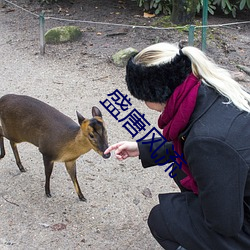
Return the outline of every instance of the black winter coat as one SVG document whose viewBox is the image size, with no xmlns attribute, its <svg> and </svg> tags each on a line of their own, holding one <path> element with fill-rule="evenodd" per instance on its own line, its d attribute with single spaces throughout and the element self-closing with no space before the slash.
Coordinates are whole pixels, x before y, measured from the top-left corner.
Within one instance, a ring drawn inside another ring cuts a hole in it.
<svg viewBox="0 0 250 250">
<path fill-rule="evenodd" d="M 178 193 L 160 194 L 159 197 L 161 209 L 167 223 L 178 243 L 184 247 L 191 250 L 232 250 L 250 250 L 250 173 L 249 169 L 250 165 L 250 114 L 239 110 L 232 104 L 223 104 L 228 101 L 213 89 L 202 84 L 199 90 L 195 109 L 191 117 L 189 124 L 183 133 L 180 134 L 180 138 L 183 142 L 183 150 L 185 158 L 198 187 L 200 193 L 196 196 L 193 192 L 189 192 L 180 186 L 179 180 L 186 176 L 180 169 L 177 175 L 176 182 L 184 192 Z M 143 167 L 147 167 L 155 165 L 154 160 L 150 157 L 149 148 L 149 144 L 142 144 L 142 142 L 138 142 L 140 157 Z M 169 149 L 170 155 L 173 154 L 171 142 L 165 144 L 165 148 L 162 147 L 158 153 L 166 154 L 165 151 L 166 147 Z M 153 143 L 156 149 L 158 143 Z M 165 178 L 170 178 L 167 174 Z"/>
</svg>

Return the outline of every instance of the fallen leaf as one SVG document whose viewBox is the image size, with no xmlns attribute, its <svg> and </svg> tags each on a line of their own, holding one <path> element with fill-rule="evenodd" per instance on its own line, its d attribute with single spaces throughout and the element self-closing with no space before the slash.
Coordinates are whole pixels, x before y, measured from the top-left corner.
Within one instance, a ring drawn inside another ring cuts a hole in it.
<svg viewBox="0 0 250 250">
<path fill-rule="evenodd" d="M 56 224 L 55 224 L 51 226 L 52 230 L 55 231 L 60 231 L 66 229 L 66 224 L 60 223 Z"/>
<path fill-rule="evenodd" d="M 143 17 L 146 18 L 151 18 L 155 17 L 155 14 L 152 14 L 144 12 L 144 13 Z"/>
</svg>

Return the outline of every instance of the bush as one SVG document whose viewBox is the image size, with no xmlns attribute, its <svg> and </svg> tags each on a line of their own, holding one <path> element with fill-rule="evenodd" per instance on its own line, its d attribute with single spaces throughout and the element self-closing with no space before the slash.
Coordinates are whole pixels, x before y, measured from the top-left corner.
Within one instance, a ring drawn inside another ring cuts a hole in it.
<svg viewBox="0 0 250 250">
<path fill-rule="evenodd" d="M 143 7 L 147 12 L 155 12 L 153 13 L 157 15 L 161 13 L 167 15 L 171 14 L 172 4 L 171 5 L 171 0 L 136 0 L 139 7 Z"/>
<path fill-rule="evenodd" d="M 236 17 L 236 12 L 239 8 L 240 11 L 246 8 L 250 9 L 250 0 L 242 0 L 238 1 L 232 0 L 214 0 L 213 4 L 216 5 L 220 6 L 222 10 L 225 14 L 227 14 L 231 13 L 234 18 Z"/>
<path fill-rule="evenodd" d="M 38 0 L 39 3 L 44 4 L 50 4 L 58 2 L 58 0 Z"/>
<path fill-rule="evenodd" d="M 250 0 L 208 0 L 208 10 L 210 14 L 214 15 L 217 6 L 221 6 L 220 7 L 224 14 L 231 14 L 235 19 L 237 10 L 241 11 L 247 8 L 250 9 Z M 146 12 L 147 11 L 154 11 L 155 14 L 161 14 L 159 13 L 167 14 L 171 14 L 172 4 L 174 0 L 136 0 L 139 6 L 144 8 Z M 203 0 L 199 0 L 197 7 L 197 13 L 200 13 L 203 5 Z M 192 1 L 194 0 L 190 0 L 188 1 Z"/>
</svg>

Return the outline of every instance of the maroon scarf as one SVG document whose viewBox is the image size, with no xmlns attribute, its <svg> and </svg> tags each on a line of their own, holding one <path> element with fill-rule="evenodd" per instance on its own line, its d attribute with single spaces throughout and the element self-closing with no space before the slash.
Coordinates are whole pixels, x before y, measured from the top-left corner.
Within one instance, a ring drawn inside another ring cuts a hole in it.
<svg viewBox="0 0 250 250">
<path fill-rule="evenodd" d="M 162 113 L 159 118 L 158 123 L 159 128 L 163 129 L 163 136 L 169 141 L 173 141 L 174 149 L 180 156 L 183 152 L 183 147 L 181 142 L 178 137 L 181 132 L 185 129 L 195 108 L 198 91 L 200 84 L 200 80 L 191 73 L 185 80 L 182 84 L 178 86 L 170 97 L 166 102 L 166 105 Z M 198 194 L 198 188 L 196 183 L 188 167 L 181 159 L 177 158 L 176 159 L 179 164 L 182 162 L 182 169 L 188 176 L 181 180 L 181 184 L 186 188 L 193 191 L 196 194 Z"/>
</svg>

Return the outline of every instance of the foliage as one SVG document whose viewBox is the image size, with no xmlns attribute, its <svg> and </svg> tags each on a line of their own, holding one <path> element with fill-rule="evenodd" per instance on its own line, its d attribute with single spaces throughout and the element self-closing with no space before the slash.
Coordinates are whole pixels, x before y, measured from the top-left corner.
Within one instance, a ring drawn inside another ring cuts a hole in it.
<svg viewBox="0 0 250 250">
<path fill-rule="evenodd" d="M 139 7 L 143 7 L 145 10 L 146 11 L 152 11 L 157 15 L 161 13 L 167 15 L 171 14 L 171 0 L 136 0 L 136 1 L 139 6 Z"/>
<path fill-rule="evenodd" d="M 216 10 L 216 7 L 211 0 L 208 0 L 208 12 L 212 15 L 214 15 L 214 11 Z M 203 7 L 203 0 L 199 0 L 198 4 L 196 8 L 197 9 L 197 13 L 200 13 Z"/>
<path fill-rule="evenodd" d="M 232 3 L 231 4 L 229 0 L 214 0 L 213 5 L 214 3 L 214 7 L 216 5 L 221 6 L 221 8 L 224 14 L 228 14 L 231 13 L 233 17 L 236 17 L 236 12 L 237 8 L 238 8 L 236 4 Z"/>
<path fill-rule="evenodd" d="M 239 5 L 239 9 L 242 10 L 247 7 L 249 10 L 250 8 L 250 0 L 241 0 Z"/>
<path fill-rule="evenodd" d="M 234 18 L 236 17 L 236 13 L 239 8 L 240 11 L 246 8 L 250 9 L 250 0 L 212 0 L 214 1 L 208 0 L 208 9 L 209 13 L 213 15 L 216 8 L 216 6 L 220 6 L 224 14 L 229 14 L 231 13 Z M 202 6 L 204 0 L 200 0 L 200 1 L 199 5 Z M 199 14 L 199 8 L 197 5 L 197 11 Z"/>
<path fill-rule="evenodd" d="M 236 17 L 236 13 L 238 9 L 240 11 L 247 8 L 250 9 L 250 0 L 208 0 L 208 10 L 210 14 L 214 15 L 217 6 L 220 6 L 224 14 L 230 14 L 234 17 Z M 154 11 L 154 14 L 158 14 L 160 13 L 167 14 L 171 14 L 172 4 L 173 0 L 136 0 L 139 6 L 144 8 L 146 12 L 147 11 Z M 204 0 L 199 0 L 197 7 L 197 13 L 200 13 L 202 9 L 203 3 Z M 191 1 L 193 0 L 189 0 L 187 1 Z"/>
<path fill-rule="evenodd" d="M 227 14 L 232 13 L 233 17 L 236 17 L 236 11 L 237 9 L 242 10 L 246 8 L 250 9 L 250 0 L 242 0 L 238 1 L 220 0 L 215 0 L 214 3 L 215 4 L 220 5 L 224 13 Z"/>
<path fill-rule="evenodd" d="M 38 0 L 39 3 L 44 4 L 50 4 L 58 2 L 58 0 Z"/>
</svg>

